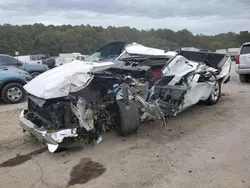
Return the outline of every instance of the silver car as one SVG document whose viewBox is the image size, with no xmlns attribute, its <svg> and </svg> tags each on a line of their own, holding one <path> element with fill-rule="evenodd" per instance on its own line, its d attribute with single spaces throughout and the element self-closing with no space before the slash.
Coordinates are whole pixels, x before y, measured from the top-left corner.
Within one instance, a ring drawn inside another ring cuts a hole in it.
<svg viewBox="0 0 250 188">
<path fill-rule="evenodd" d="M 235 70 L 236 68 L 236 73 L 239 74 L 239 78 L 241 82 L 248 82 L 250 78 L 250 42 L 247 42 L 242 45 L 237 56 L 236 57 L 236 63 Z"/>
</svg>

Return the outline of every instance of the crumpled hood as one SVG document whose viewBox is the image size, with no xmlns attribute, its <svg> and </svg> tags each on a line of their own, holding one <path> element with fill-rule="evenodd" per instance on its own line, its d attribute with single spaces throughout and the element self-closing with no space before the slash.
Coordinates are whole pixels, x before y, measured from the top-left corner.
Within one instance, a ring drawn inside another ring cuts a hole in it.
<svg viewBox="0 0 250 188">
<path fill-rule="evenodd" d="M 23 87 L 27 92 L 39 98 L 45 99 L 49 99 L 63 97 L 67 96 L 71 92 L 75 92 L 85 87 L 89 84 L 93 77 L 93 76 L 87 73 L 97 67 L 102 67 L 111 66 L 115 63 L 109 62 L 104 62 L 100 63 L 92 62 L 85 62 L 76 60 L 69 63 L 64 64 L 60 66 L 47 71 L 39 75 L 32 80 L 27 84 Z"/>
</svg>

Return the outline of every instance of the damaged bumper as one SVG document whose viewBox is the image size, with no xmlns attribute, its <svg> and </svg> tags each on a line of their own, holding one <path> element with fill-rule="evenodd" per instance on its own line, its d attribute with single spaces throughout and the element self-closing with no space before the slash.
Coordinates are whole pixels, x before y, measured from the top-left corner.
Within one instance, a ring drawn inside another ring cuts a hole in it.
<svg viewBox="0 0 250 188">
<path fill-rule="evenodd" d="M 40 143 L 45 144 L 46 144 L 50 152 L 54 152 L 59 146 L 59 144 L 61 144 L 65 138 L 75 138 L 78 136 L 76 127 L 72 129 L 68 129 L 58 130 L 53 132 L 49 132 L 49 131 L 43 128 L 40 128 L 35 124 L 29 120 L 25 118 L 25 112 L 27 112 L 27 110 L 22 110 L 22 112 L 20 114 L 19 123 L 23 130 L 23 131 L 27 131 L 32 135 L 38 139 Z"/>
</svg>

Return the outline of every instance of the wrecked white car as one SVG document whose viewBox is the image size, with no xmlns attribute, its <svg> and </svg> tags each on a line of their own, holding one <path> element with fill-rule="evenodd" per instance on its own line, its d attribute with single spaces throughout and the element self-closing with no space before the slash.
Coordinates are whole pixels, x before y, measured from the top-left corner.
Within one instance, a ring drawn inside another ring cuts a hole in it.
<svg viewBox="0 0 250 188">
<path fill-rule="evenodd" d="M 24 131 L 27 131 L 38 139 L 41 143 L 46 144 L 50 152 L 56 151 L 59 147 L 79 141 L 83 143 L 86 138 L 89 143 L 98 143 L 101 139 L 102 133 L 111 129 L 115 129 L 120 135 L 125 136 L 129 135 L 137 130 L 141 121 L 148 119 L 152 119 L 165 124 L 165 118 L 172 115 L 176 115 L 183 110 L 201 101 L 205 101 L 211 105 L 217 103 L 220 97 L 222 83 L 227 83 L 230 78 L 231 61 L 229 56 L 225 56 L 220 54 L 199 52 L 180 51 L 176 56 L 175 52 L 169 60 L 169 55 L 163 54 L 151 55 L 153 54 L 124 53 L 124 55 L 119 57 L 119 61 L 107 62 L 86 62 L 76 61 L 69 63 L 48 71 L 40 75 L 23 87 L 28 93 L 28 108 L 23 110 L 20 115 L 20 124 Z"/>
</svg>

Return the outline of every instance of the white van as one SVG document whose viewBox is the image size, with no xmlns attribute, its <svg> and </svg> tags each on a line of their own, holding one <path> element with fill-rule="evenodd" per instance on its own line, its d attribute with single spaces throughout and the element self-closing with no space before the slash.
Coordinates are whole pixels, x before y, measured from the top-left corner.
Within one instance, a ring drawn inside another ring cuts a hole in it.
<svg viewBox="0 0 250 188">
<path fill-rule="evenodd" d="M 24 56 L 15 56 L 15 58 L 21 61 L 26 64 L 42 64 L 42 60 L 40 56 L 38 55 L 26 55 Z"/>
</svg>

